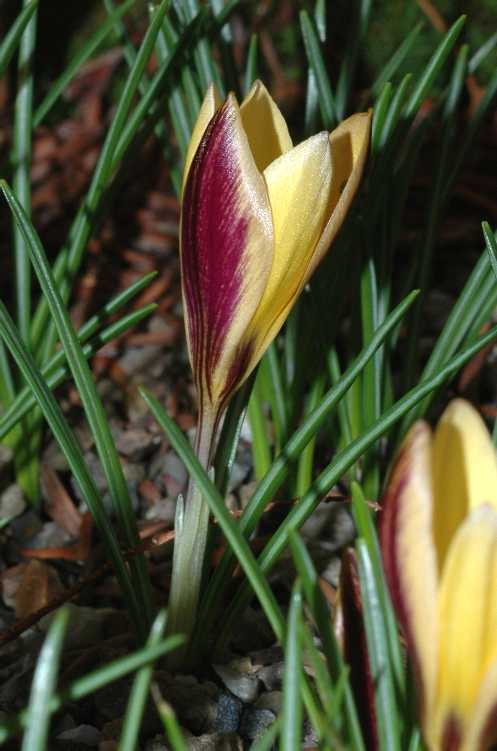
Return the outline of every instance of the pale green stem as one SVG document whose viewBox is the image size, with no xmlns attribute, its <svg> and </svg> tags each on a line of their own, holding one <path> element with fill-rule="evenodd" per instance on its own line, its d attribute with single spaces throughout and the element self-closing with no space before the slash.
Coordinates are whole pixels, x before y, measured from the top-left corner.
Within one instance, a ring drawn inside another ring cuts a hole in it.
<svg viewBox="0 0 497 751">
<path fill-rule="evenodd" d="M 175 651 L 169 661 L 171 667 L 178 667 L 183 661 L 196 618 L 204 561 L 208 530 L 209 508 L 191 477 L 190 479 L 185 502 L 181 496 L 178 498 L 175 522 L 175 536 L 171 585 L 168 609 L 167 630 L 169 634 L 181 633 L 186 636 L 185 646 Z M 198 460 L 205 469 L 209 469 L 215 428 L 215 422 L 211 415 L 205 413 L 198 423 L 195 447 Z"/>
</svg>

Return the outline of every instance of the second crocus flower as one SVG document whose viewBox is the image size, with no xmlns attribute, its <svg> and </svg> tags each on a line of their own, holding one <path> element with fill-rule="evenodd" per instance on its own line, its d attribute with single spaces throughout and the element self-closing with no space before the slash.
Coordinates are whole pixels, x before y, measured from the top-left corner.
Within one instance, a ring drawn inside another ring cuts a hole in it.
<svg viewBox="0 0 497 751">
<path fill-rule="evenodd" d="M 430 751 L 487 751 L 497 740 L 497 462 L 495 449 L 481 418 L 471 405 L 460 399 L 452 402 L 443 414 L 433 436 L 427 424 L 421 421 L 415 424 L 406 438 L 390 478 L 380 525 L 382 551 L 387 579 L 396 611 L 404 632 L 417 676 L 421 721 L 425 740 Z"/>
</svg>

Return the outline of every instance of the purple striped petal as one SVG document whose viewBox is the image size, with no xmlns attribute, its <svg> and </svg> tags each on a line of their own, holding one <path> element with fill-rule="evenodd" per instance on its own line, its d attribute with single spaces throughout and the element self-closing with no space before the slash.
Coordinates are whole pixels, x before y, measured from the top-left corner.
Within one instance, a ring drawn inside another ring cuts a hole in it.
<svg viewBox="0 0 497 751">
<path fill-rule="evenodd" d="M 243 378 L 249 357 L 250 341 L 240 351 L 240 343 L 265 289 L 272 262 L 273 238 L 271 211 L 264 181 L 257 169 L 242 127 L 239 107 L 231 95 L 211 120 L 203 136 L 191 165 L 183 196 L 181 231 L 181 254 L 182 282 L 189 353 L 201 404 L 217 411 Z"/>
</svg>

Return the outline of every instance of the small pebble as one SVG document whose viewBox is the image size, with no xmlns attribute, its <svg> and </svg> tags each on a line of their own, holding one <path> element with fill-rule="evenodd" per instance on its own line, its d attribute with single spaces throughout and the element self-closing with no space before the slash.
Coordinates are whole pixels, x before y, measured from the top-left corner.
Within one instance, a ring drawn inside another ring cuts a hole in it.
<svg viewBox="0 0 497 751">
<path fill-rule="evenodd" d="M 218 732 L 235 732 L 238 730 L 242 709 L 242 703 L 239 699 L 228 693 L 222 693 L 219 697 L 217 714 L 215 728 Z"/>
<path fill-rule="evenodd" d="M 22 514 L 26 508 L 26 503 L 21 488 L 16 484 L 11 484 L 0 494 L 0 520 L 7 519 L 12 519 Z"/>
<path fill-rule="evenodd" d="M 213 667 L 225 686 L 229 691 L 240 699 L 245 703 L 252 703 L 257 699 L 259 690 L 257 678 L 241 672 L 230 665 L 214 665 Z"/>
<path fill-rule="evenodd" d="M 263 733 L 267 727 L 273 723 L 276 719 L 275 713 L 268 709 L 258 709 L 254 707 L 249 707 L 244 711 L 240 727 L 240 732 L 243 737 L 253 740 Z"/>
</svg>

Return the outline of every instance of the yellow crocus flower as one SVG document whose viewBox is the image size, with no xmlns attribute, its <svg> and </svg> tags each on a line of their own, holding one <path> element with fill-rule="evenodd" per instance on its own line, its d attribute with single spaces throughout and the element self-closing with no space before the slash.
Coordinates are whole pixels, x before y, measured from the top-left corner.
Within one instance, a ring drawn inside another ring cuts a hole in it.
<svg viewBox="0 0 497 751">
<path fill-rule="evenodd" d="M 426 422 L 418 421 L 406 437 L 387 487 L 380 527 L 385 570 L 395 608 L 405 634 L 417 677 L 422 729 L 429 751 L 487 751 L 497 740 L 497 454 L 484 424 L 474 407 L 458 398 L 444 412 L 433 435 Z"/>
</svg>

